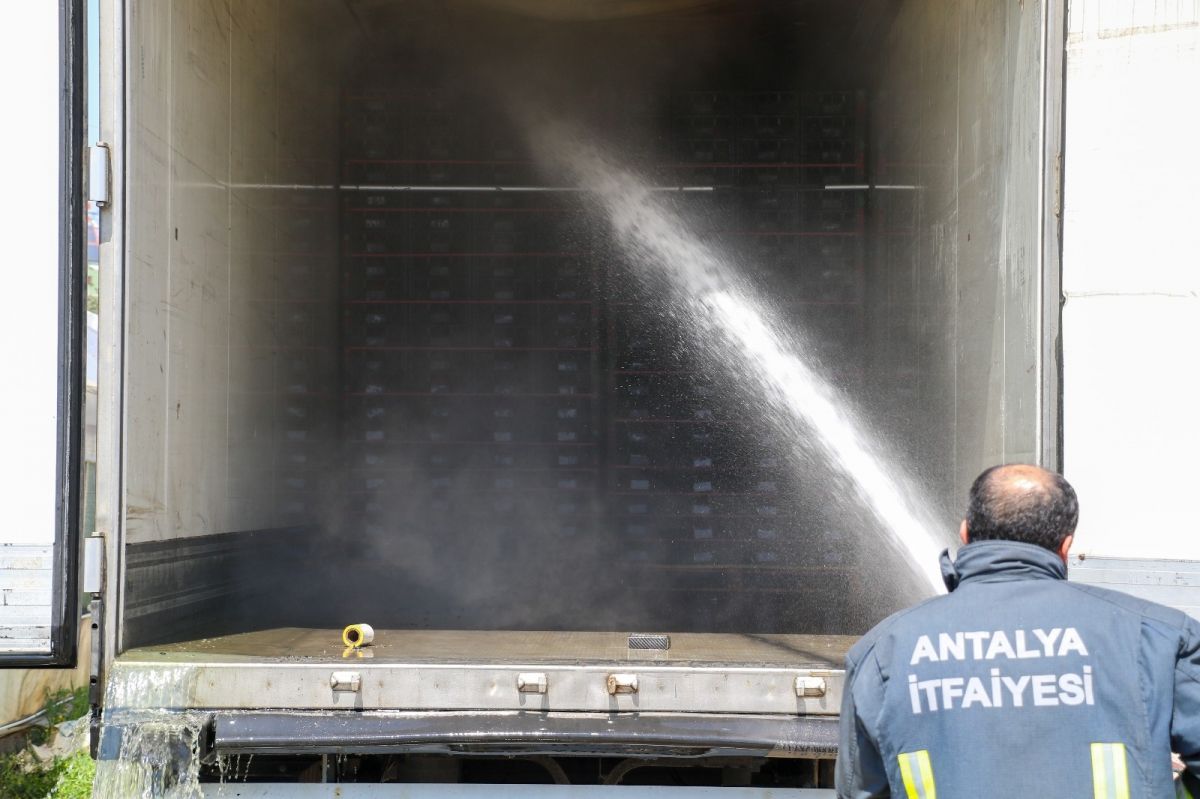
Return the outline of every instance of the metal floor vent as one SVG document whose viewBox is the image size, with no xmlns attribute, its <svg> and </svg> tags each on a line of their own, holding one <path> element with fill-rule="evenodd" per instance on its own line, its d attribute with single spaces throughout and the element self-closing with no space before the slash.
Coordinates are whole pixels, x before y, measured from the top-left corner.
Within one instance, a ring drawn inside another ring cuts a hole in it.
<svg viewBox="0 0 1200 799">
<path fill-rule="evenodd" d="M 670 635 L 661 634 L 633 633 L 628 636 L 628 648 L 632 650 L 654 650 L 665 651 L 670 649 Z"/>
</svg>

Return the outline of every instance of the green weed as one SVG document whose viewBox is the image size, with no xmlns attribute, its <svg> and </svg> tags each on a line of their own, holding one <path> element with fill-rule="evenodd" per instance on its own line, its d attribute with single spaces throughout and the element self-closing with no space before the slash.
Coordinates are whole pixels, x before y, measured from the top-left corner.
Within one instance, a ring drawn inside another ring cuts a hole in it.
<svg viewBox="0 0 1200 799">
<path fill-rule="evenodd" d="M 96 766 L 86 750 L 82 750 L 61 761 L 61 767 L 56 784 L 45 799 L 89 799 L 92 794 L 92 788 L 95 775 Z"/>
<path fill-rule="evenodd" d="M 0 799 L 45 799 L 56 786 L 65 761 L 57 761 L 46 763 L 38 762 L 27 753 L 23 752 L 0 756 Z"/>
<path fill-rule="evenodd" d="M 67 757 L 42 761 L 36 756 L 30 747 L 23 751 L 0 756 L 0 799 L 87 799 L 91 794 L 95 766 L 86 750 L 78 751 Z M 55 729 L 63 722 L 82 717 L 89 710 L 87 689 L 48 691 L 44 708 L 47 727 L 34 727 L 27 735 L 28 744 L 41 745 L 52 739 Z"/>
</svg>

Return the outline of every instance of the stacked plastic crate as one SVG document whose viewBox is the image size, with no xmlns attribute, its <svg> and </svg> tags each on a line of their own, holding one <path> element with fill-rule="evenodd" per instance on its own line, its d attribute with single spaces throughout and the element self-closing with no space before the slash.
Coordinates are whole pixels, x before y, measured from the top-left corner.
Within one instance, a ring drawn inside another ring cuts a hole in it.
<svg viewBox="0 0 1200 799">
<path fill-rule="evenodd" d="M 326 299 L 335 284 L 337 249 L 335 218 L 336 199 L 324 191 L 299 194 L 280 192 L 265 201 L 275 222 L 275 275 L 270 285 L 272 310 L 265 316 L 273 321 L 270 345 L 274 366 L 255 375 L 255 380 L 273 379 L 276 400 L 275 501 L 283 526 L 310 525 L 318 518 L 337 432 L 331 421 L 337 400 L 330 390 L 337 372 L 336 315 Z"/>
<path fill-rule="evenodd" d="M 797 300 L 805 303 L 803 327 L 813 332 L 823 364 L 851 394 L 860 389 L 865 355 L 863 309 L 865 242 L 865 191 L 860 188 L 838 190 L 842 187 L 865 185 L 865 93 L 857 90 L 804 94 L 801 102 L 803 135 L 801 156 L 806 164 L 802 213 L 799 292 Z"/>
<path fill-rule="evenodd" d="M 368 536 L 432 540 L 441 552 L 502 549 L 508 558 L 561 541 L 578 558 L 613 541 L 630 591 L 670 592 L 663 610 L 675 608 L 675 627 L 714 629 L 761 612 L 764 629 L 782 624 L 779 608 L 803 591 L 805 569 L 829 568 L 843 549 L 803 498 L 788 448 L 698 351 L 702 347 L 646 293 L 612 247 L 596 247 L 579 227 L 588 212 L 570 192 L 497 191 L 490 187 L 534 186 L 541 181 L 522 142 L 475 101 L 424 91 L 351 93 L 346 96 L 342 206 L 343 413 L 352 519 Z M 668 135 L 645 136 L 663 123 L 651 101 L 620 109 L 638 158 L 663 147 L 669 185 L 714 186 L 716 191 L 678 195 L 707 237 L 737 254 L 748 272 L 808 336 L 827 371 L 849 384 L 861 371 L 863 192 L 829 190 L 829 185 L 862 183 L 863 100 L 858 93 L 691 92 L 672 99 Z"/>
<path fill-rule="evenodd" d="M 809 334 L 824 370 L 850 399 L 862 396 L 866 361 L 865 276 L 866 242 L 865 202 L 868 193 L 861 188 L 839 189 L 868 183 L 866 168 L 867 100 L 864 91 L 831 91 L 805 94 L 802 98 L 802 160 L 815 166 L 807 172 L 802 210 L 801 269 L 797 312 L 804 315 L 797 321 Z M 857 539 L 845 526 L 861 522 L 834 510 L 832 503 L 822 511 L 834 517 L 818 517 L 818 527 L 812 532 L 812 546 L 821 567 L 845 570 L 846 579 L 840 583 L 861 596 L 878 589 L 862 584 L 863 570 L 852 567 L 851 557 L 863 554 L 857 546 L 847 546 L 846 539 Z"/>
<path fill-rule="evenodd" d="M 488 187 L 533 185 L 536 178 L 523 146 L 500 126 L 483 125 L 472 103 L 437 92 L 398 94 L 368 93 L 347 95 L 346 183 L 361 188 L 343 193 L 343 253 L 344 419 L 355 516 L 367 534 L 389 538 L 411 534 L 449 549 L 489 551 L 499 546 L 512 555 L 548 544 L 538 536 L 576 536 L 595 519 L 596 314 L 591 263 L 581 252 L 573 228 L 578 209 L 555 193 L 498 191 Z"/>
<path fill-rule="evenodd" d="M 746 418 L 746 403 L 702 357 L 690 354 L 653 297 L 635 293 L 614 305 L 609 330 L 612 372 L 610 507 L 627 562 L 647 569 L 646 583 L 672 593 L 689 592 L 689 622 L 713 627 L 754 607 L 778 624 L 778 609 L 766 597 L 789 603 L 804 589 L 803 570 L 837 568 L 844 549 L 811 508 L 804 510 L 788 448 L 762 418 Z M 691 92 L 675 97 L 672 106 L 673 174 L 680 185 L 713 186 L 715 191 L 692 196 L 697 223 L 711 240 L 737 254 L 744 268 L 794 323 L 826 370 L 851 389 L 861 375 L 863 236 L 862 191 L 830 188 L 864 181 L 864 96 L 856 91 L 815 94 L 776 92 Z"/>
</svg>

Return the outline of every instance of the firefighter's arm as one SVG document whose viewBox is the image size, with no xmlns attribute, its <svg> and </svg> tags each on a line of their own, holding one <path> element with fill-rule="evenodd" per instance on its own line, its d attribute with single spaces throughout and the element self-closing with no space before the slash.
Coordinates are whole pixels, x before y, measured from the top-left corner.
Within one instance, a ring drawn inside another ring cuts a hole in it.
<svg viewBox="0 0 1200 799">
<path fill-rule="evenodd" d="M 836 786 L 838 799 L 873 799 L 891 796 L 887 773 L 876 743 L 867 728 L 860 713 L 864 711 L 869 713 L 878 708 L 882 697 L 882 685 L 876 678 L 878 671 L 874 664 L 873 654 L 867 654 L 860 665 L 847 660 L 840 719 L 839 749 L 836 770 Z M 859 673 L 864 668 L 867 674 Z"/>
<path fill-rule="evenodd" d="M 1175 671 L 1174 704 L 1171 729 L 1172 747 L 1186 766 L 1180 780 L 1189 793 L 1179 792 L 1183 796 L 1189 796 L 1200 799 L 1200 624 L 1188 617 L 1184 627 Z"/>
</svg>

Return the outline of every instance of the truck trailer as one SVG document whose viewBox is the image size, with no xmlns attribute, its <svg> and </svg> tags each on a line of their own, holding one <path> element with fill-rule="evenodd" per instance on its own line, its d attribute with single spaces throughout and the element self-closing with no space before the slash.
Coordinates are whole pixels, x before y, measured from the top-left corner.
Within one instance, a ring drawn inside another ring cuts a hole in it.
<svg viewBox="0 0 1200 799">
<path fill-rule="evenodd" d="M 85 152 L 80 134 L 63 144 L 67 229 L 87 198 L 100 207 L 96 530 L 78 530 L 76 345 L 79 296 L 63 294 L 60 497 L 46 650 L 11 657 L 14 664 L 90 661 L 98 796 L 572 796 L 624 786 L 629 795 L 831 796 L 844 653 L 876 621 L 934 592 L 916 552 L 951 546 L 970 481 L 988 464 L 1021 461 L 1062 468 L 1071 368 L 1104 370 L 1081 354 L 1111 320 L 1064 276 L 1064 105 L 1069 47 L 1120 37 L 1107 5 L 1069 38 L 1066 3 L 905 0 L 288 0 L 101 0 L 97 19 L 100 135 Z M 714 347 L 714 329 L 693 322 L 625 239 L 640 220 L 615 221 L 575 164 L 585 157 L 635 181 L 672 231 L 719 261 L 828 389 L 886 477 L 923 520 L 928 539 L 908 550 L 855 474 L 820 445 L 820 421 L 785 422 L 745 363 Z M 1187 564 L 1104 558 L 1104 534 L 1071 567 L 1080 578 L 1148 587 L 1186 606 Z M 84 4 L 63 0 L 64 120 L 82 114 Z M 93 651 L 73 652 L 77 549 Z M 1145 33 L 1190 33 L 1200 13 L 1163 20 L 1158 9 Z M 63 282 L 71 286 L 80 239 L 64 236 Z M 1105 477 L 1096 463 L 1081 471 L 1083 500 Z M 1080 409 L 1079 430 L 1102 422 Z"/>
</svg>

